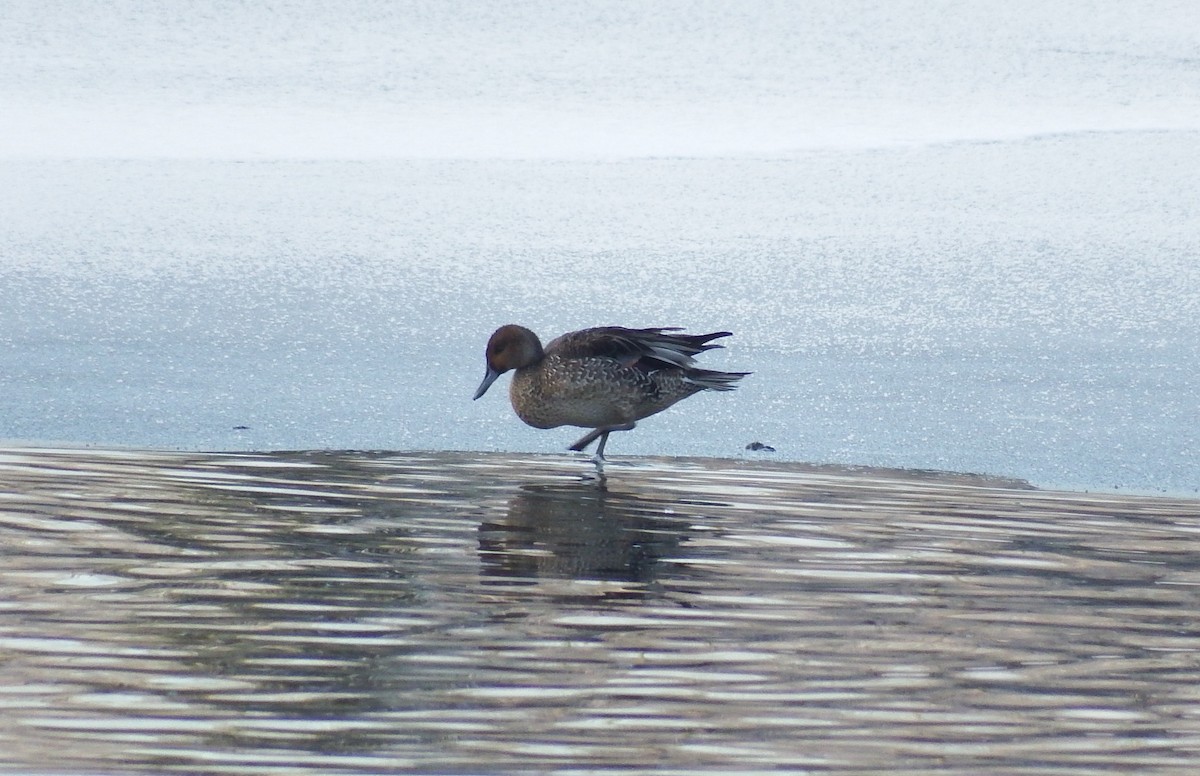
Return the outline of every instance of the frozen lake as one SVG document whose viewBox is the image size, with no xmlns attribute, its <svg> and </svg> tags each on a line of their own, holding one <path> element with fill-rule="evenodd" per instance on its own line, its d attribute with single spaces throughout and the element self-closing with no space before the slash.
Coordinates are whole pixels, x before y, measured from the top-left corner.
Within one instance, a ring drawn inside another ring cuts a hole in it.
<svg viewBox="0 0 1200 776">
<path fill-rule="evenodd" d="M 1099 134 L 913 148 L 805 152 L 774 159 L 259 161 L 74 160 L 0 162 L 5 178 L 0 246 L 5 258 L 0 322 L 9 344 L 0 354 L 3 434 L 13 438 L 182 449 L 562 450 L 577 433 L 527 429 L 512 415 L 502 390 L 473 403 L 486 337 L 500 323 L 520 322 L 547 337 L 593 324 L 671 325 L 735 331 L 726 350 L 705 355 L 709 365 L 755 372 L 735 394 L 699 396 L 612 439 L 611 454 L 739 456 L 748 442 L 764 441 L 786 460 L 974 471 L 1028 479 L 1039 485 L 1193 493 L 1200 484 L 1200 347 L 1194 334 L 1200 311 L 1197 133 Z"/>
<path fill-rule="evenodd" d="M 547 337 L 598 323 L 734 331 L 729 350 L 708 355 L 713 366 L 755 372 L 737 394 L 698 397 L 612 441 L 611 454 L 739 456 L 753 440 L 775 446 L 774 459 L 984 472 L 1060 487 L 1196 494 L 1199 488 L 1200 182 L 1200 72 L 1193 34 L 1200 12 L 1189 3 L 976 6 L 960 16 L 923 3 L 665 3 L 629 9 L 583 2 L 471 5 L 361 1 L 330 6 L 300 1 L 272 6 L 6 3 L 0 21 L 0 438 L 190 450 L 335 449 L 561 451 L 574 431 L 536 432 L 518 424 L 499 391 L 472 405 L 486 337 L 499 323 L 520 322 Z"/>
<path fill-rule="evenodd" d="M 1195 610 L 1200 430 L 1200 4 L 1173 0 L 1002 3 L 528 0 L 513 2 L 12 2 L 0 6 L 0 547 L 0 770 L 115 773 L 676 772 L 795 769 L 835 773 L 1192 774 L 1200 741 Z M 518 422 L 499 388 L 473 403 L 489 332 L 510 321 L 551 336 L 603 323 L 735 332 L 704 365 L 753 373 L 736 393 L 700 395 L 609 440 L 609 478 L 585 479 L 589 464 L 563 452 L 577 430 L 534 431 Z"/>
<path fill-rule="evenodd" d="M 981 6 L 960 17 L 919 2 L 784 5 L 678 2 L 628 9 L 573 1 L 460 7 L 364 1 L 329 7 L 302 0 L 276 6 L 6 4 L 0 24 L 0 438 L 190 450 L 332 449 L 558 451 L 575 432 L 535 433 L 513 419 L 500 393 L 469 404 L 488 331 L 513 320 L 548 336 L 589 325 L 675 325 L 737 332 L 713 365 L 756 372 L 736 395 L 699 397 L 613 441 L 613 455 L 739 456 L 751 440 L 773 445 L 780 460 L 978 471 L 1054 486 L 1195 494 L 1200 486 L 1198 363 L 1200 78 L 1193 37 L 1200 14 L 1190 3 Z"/>
</svg>

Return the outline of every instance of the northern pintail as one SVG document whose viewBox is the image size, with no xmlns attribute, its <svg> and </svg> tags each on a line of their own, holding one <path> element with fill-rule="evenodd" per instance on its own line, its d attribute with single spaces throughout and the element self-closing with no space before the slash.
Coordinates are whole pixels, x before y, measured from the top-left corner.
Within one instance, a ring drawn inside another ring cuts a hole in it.
<svg viewBox="0 0 1200 776">
<path fill-rule="evenodd" d="M 610 431 L 632 430 L 637 420 L 653 415 L 702 390 L 729 391 L 749 372 L 724 372 L 697 368 L 693 355 L 723 346 L 709 343 L 715 339 L 732 335 L 729 331 L 697 335 L 677 334 L 680 328 L 648 328 L 598 327 L 567 333 L 551 341 L 544 349 L 534 331 L 511 323 L 495 330 L 486 346 L 486 374 L 473 399 L 479 399 L 502 373 L 514 369 L 509 398 L 516 413 L 529 426 L 546 429 L 569 424 L 593 429 L 568 448 L 579 452 L 599 438 L 595 460 L 600 464 Z"/>
</svg>

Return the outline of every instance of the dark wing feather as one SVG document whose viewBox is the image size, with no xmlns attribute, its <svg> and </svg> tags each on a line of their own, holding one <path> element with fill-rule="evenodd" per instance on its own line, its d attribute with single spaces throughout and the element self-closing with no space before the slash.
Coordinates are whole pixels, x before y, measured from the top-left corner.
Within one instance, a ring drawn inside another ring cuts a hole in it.
<svg viewBox="0 0 1200 776">
<path fill-rule="evenodd" d="M 565 358 L 610 358 L 628 367 L 634 366 L 643 371 L 653 371 L 665 368 L 689 368 L 695 365 L 694 356 L 704 351 L 723 346 L 710 344 L 710 340 L 731 335 L 729 331 L 697 335 L 674 334 L 682 329 L 674 327 L 635 329 L 620 327 L 598 327 L 565 334 L 551 342 L 546 348 L 547 355 L 555 355 Z"/>
</svg>

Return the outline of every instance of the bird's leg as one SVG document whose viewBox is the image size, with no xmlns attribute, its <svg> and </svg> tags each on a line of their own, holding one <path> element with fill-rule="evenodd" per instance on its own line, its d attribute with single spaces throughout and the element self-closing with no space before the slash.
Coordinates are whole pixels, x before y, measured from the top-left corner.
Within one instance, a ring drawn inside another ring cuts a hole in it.
<svg viewBox="0 0 1200 776">
<path fill-rule="evenodd" d="M 605 459 L 604 458 L 604 449 L 609 436 L 610 431 L 604 431 L 601 436 L 594 459 L 599 467 Z"/>
<path fill-rule="evenodd" d="M 594 429 L 570 446 L 568 450 L 575 451 L 582 451 L 599 437 L 603 433 L 603 429 Z"/>
<path fill-rule="evenodd" d="M 599 437 L 599 444 L 595 453 L 591 460 L 595 467 L 598 476 L 602 481 L 605 475 L 604 468 L 606 461 L 603 455 L 604 448 L 608 439 L 610 431 L 603 431 Z"/>
<path fill-rule="evenodd" d="M 635 427 L 635 423 L 631 422 L 626 424 L 602 427 L 594 429 L 568 448 L 573 451 L 582 451 L 598 438 L 601 440 L 596 453 L 595 460 L 600 461 L 604 461 L 603 452 L 609 433 L 613 431 L 620 431 L 631 430 Z"/>
</svg>

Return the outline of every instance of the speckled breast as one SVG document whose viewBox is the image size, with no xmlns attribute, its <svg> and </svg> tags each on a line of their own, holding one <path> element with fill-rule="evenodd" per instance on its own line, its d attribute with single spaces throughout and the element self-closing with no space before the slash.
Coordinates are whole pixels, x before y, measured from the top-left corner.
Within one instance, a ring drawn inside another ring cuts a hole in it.
<svg viewBox="0 0 1200 776">
<path fill-rule="evenodd" d="M 568 362 L 548 358 L 537 367 L 515 372 L 510 388 L 510 397 L 515 413 L 527 424 L 537 428 L 551 428 L 563 425 L 571 425 L 590 428 L 627 423 L 638 418 L 638 386 L 628 386 L 588 364 L 585 359 Z"/>
</svg>

